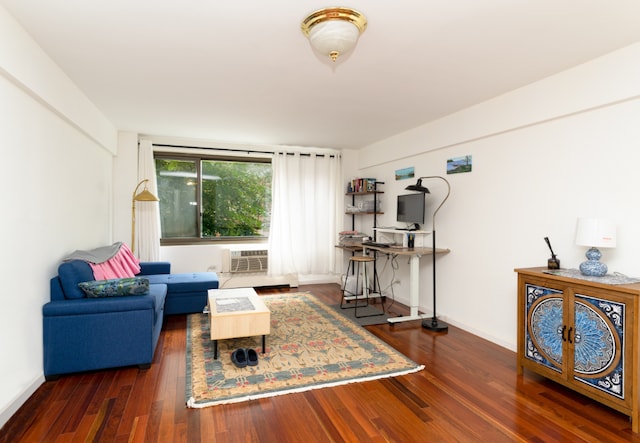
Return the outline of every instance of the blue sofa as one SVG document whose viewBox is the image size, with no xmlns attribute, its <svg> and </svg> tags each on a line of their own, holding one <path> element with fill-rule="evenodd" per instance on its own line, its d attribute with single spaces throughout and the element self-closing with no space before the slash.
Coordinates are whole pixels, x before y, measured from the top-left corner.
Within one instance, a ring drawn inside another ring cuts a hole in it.
<svg viewBox="0 0 640 443">
<path fill-rule="evenodd" d="M 215 273 L 209 272 L 186 274 L 170 274 L 170 262 L 140 263 L 141 271 L 139 275 L 149 280 L 149 290 L 147 294 L 104 298 L 88 298 L 77 284 L 94 280 L 93 272 L 88 263 L 80 260 L 72 260 L 61 264 L 58 269 L 58 275 L 50 280 L 51 300 L 43 306 L 44 375 L 46 379 L 51 380 L 62 374 L 108 368 L 135 365 L 143 368 L 151 365 L 165 315 L 201 312 L 207 302 L 207 290 L 218 288 L 219 280 Z"/>
</svg>

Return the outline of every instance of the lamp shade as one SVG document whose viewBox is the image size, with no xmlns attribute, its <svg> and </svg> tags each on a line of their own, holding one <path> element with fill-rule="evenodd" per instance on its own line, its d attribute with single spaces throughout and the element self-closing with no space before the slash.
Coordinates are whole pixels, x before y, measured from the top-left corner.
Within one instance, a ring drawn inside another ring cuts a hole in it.
<svg viewBox="0 0 640 443">
<path fill-rule="evenodd" d="M 599 248 L 612 248 L 616 247 L 616 226 L 614 222 L 610 220 L 593 218 L 578 218 L 576 229 L 576 237 L 575 241 L 577 245 Z"/>
<path fill-rule="evenodd" d="M 136 201 L 159 201 L 159 199 L 148 190 L 146 186 L 145 187 L 141 192 L 134 196 L 133 200 Z"/>
<path fill-rule="evenodd" d="M 429 189 L 423 186 L 422 184 L 422 180 L 420 177 L 415 185 L 410 185 L 405 188 L 405 190 L 415 191 L 425 193 L 430 193 Z"/>
<path fill-rule="evenodd" d="M 341 21 L 328 21 L 317 25 L 311 29 L 308 36 L 311 46 L 319 53 L 333 58 L 347 53 L 353 49 L 359 37 L 359 31 L 356 26 L 349 22 Z"/>
</svg>

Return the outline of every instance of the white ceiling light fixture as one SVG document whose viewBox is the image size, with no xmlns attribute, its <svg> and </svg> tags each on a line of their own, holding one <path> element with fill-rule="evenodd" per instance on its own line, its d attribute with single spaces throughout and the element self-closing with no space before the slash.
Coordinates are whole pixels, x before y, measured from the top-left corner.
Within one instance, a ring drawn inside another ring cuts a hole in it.
<svg viewBox="0 0 640 443">
<path fill-rule="evenodd" d="M 350 8 L 340 7 L 331 7 L 315 11 L 304 19 L 301 26 L 303 32 L 308 38 L 312 47 L 319 53 L 330 57 L 335 62 L 338 56 L 346 54 L 354 48 L 358 40 L 359 36 L 363 33 L 367 26 L 367 18 L 359 12 Z"/>
</svg>

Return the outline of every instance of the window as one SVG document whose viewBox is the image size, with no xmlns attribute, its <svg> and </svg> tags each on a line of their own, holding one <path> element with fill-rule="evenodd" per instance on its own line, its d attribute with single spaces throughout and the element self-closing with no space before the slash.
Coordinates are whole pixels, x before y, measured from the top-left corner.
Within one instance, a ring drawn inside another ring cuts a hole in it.
<svg viewBox="0 0 640 443">
<path fill-rule="evenodd" d="M 238 239 L 254 239 L 268 236 L 270 218 L 272 166 L 269 159 L 251 159 L 187 156 L 163 153 L 156 153 L 155 162 L 159 197 L 160 201 L 161 237 L 164 244 L 203 241 Z"/>
</svg>

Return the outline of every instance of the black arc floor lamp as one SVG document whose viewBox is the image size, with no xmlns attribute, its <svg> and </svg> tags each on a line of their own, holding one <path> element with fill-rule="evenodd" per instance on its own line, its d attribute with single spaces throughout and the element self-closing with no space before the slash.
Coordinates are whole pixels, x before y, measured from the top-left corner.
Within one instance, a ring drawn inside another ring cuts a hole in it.
<svg viewBox="0 0 640 443">
<path fill-rule="evenodd" d="M 450 195 L 450 184 L 444 177 L 438 176 L 426 176 L 418 178 L 417 184 L 408 186 L 404 189 L 412 191 L 416 191 L 424 193 L 430 193 L 429 189 L 422 185 L 422 179 L 438 179 L 444 181 L 447 187 L 447 194 L 432 214 L 432 249 L 433 271 L 433 315 L 431 319 L 424 319 L 422 322 L 422 327 L 432 331 L 444 331 L 448 329 L 448 325 L 444 322 L 438 320 L 436 310 L 436 227 L 435 222 L 436 214 Z"/>
</svg>

